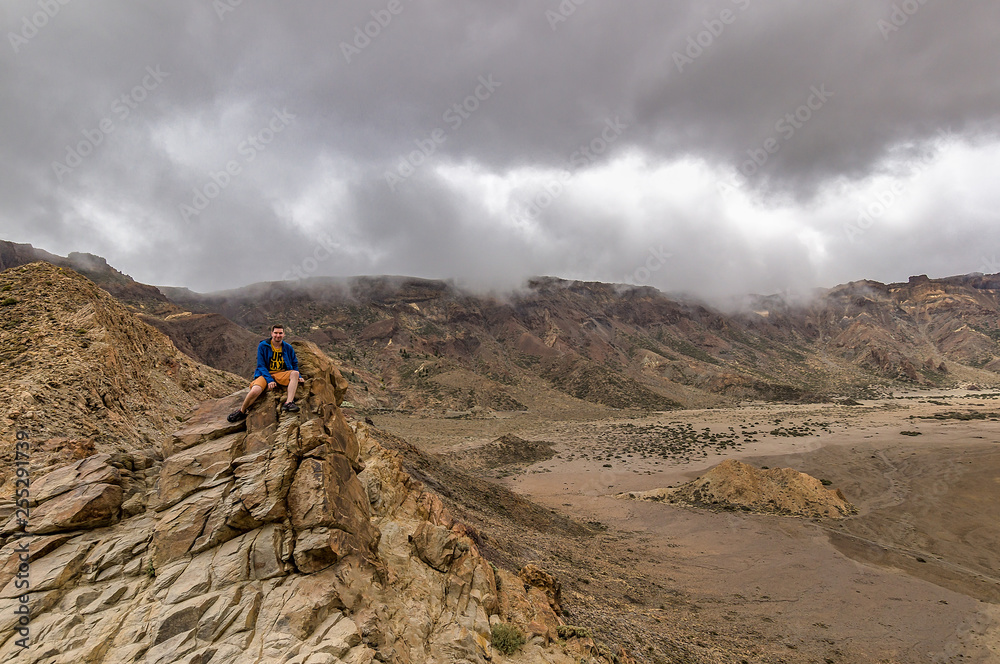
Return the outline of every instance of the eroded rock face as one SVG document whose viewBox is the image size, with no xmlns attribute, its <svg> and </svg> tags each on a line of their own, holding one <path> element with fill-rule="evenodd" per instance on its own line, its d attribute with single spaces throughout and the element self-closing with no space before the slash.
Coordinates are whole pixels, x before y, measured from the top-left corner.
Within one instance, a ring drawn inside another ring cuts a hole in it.
<svg viewBox="0 0 1000 664">
<path fill-rule="evenodd" d="M 165 447 L 170 452 L 133 515 L 122 508 L 122 481 L 106 455 L 93 456 L 43 477 L 29 527 L 31 586 L 27 593 L 18 584 L 20 533 L 7 528 L 0 552 L 0 660 L 44 664 L 143 662 L 153 664 L 179 662 L 329 664 L 374 662 L 484 662 L 502 657 L 490 647 L 491 622 L 512 622 L 532 638 L 517 660 L 559 663 L 601 661 L 589 639 L 571 639 L 567 646 L 551 644 L 558 621 L 558 584 L 541 570 L 527 570 L 521 577 L 495 568 L 481 556 L 467 528 L 453 519 L 439 499 L 405 474 L 398 455 L 381 447 L 364 424 L 349 426 L 338 407 L 344 388 L 333 364 L 312 345 L 296 347 L 307 381 L 300 391 L 300 413 L 278 413 L 279 397 L 263 396 L 245 423 L 236 428 L 224 418 L 241 394 L 205 403 Z M 29 602 L 32 645 L 24 651 L 16 642 L 17 609 L 23 594 Z"/>
</svg>

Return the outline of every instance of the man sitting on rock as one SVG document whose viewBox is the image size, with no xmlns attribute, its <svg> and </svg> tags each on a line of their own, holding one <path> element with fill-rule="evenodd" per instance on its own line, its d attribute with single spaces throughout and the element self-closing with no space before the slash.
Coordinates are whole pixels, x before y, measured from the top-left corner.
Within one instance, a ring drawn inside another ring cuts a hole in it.
<svg viewBox="0 0 1000 664">
<path fill-rule="evenodd" d="M 292 346 L 283 340 L 284 330 L 281 324 L 272 325 L 270 340 L 266 339 L 259 343 L 257 353 L 257 365 L 249 391 L 240 409 L 230 414 L 227 418 L 229 422 L 236 422 L 245 419 L 251 405 L 265 389 L 273 389 L 279 384 L 287 387 L 287 398 L 281 409 L 290 412 L 298 412 L 300 407 L 293 402 L 298 384 L 304 382 L 299 373 L 297 356 Z"/>
</svg>

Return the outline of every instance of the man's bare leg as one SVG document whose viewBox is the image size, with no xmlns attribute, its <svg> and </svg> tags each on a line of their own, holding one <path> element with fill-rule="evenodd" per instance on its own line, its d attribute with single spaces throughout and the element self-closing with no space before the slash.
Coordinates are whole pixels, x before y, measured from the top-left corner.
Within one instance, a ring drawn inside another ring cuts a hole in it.
<svg viewBox="0 0 1000 664">
<path fill-rule="evenodd" d="M 244 413 L 248 413 L 249 408 L 261 393 L 263 390 L 257 385 L 252 385 L 240 409 Z"/>
<path fill-rule="evenodd" d="M 294 370 L 290 372 L 287 393 L 286 403 L 293 403 L 299 381 L 299 372 Z"/>
</svg>

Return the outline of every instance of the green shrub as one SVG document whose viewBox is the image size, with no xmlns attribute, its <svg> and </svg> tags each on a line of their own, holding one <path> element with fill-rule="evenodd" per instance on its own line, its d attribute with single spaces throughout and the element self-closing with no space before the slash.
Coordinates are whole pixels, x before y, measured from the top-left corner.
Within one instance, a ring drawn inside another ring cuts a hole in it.
<svg viewBox="0 0 1000 664">
<path fill-rule="evenodd" d="M 556 627 L 558 637 L 562 639 L 568 639 L 576 637 L 583 638 L 587 638 L 591 636 L 590 631 L 584 627 L 568 625 L 560 625 Z"/>
<path fill-rule="evenodd" d="M 526 641 L 524 636 L 520 629 L 513 625 L 506 623 L 496 623 L 491 629 L 492 645 L 503 654 L 510 655 L 514 653 L 524 645 Z"/>
<path fill-rule="evenodd" d="M 20 301 L 15 298 L 7 298 L 0 302 L 0 306 L 9 306 L 18 304 Z"/>
</svg>

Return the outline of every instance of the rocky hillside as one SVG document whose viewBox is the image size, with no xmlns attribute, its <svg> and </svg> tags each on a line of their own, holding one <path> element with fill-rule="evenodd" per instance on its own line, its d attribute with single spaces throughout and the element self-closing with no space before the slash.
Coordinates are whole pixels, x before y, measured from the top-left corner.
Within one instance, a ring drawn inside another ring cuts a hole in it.
<svg viewBox="0 0 1000 664">
<path fill-rule="evenodd" d="M 143 320 L 166 334 L 182 352 L 201 363 L 226 371 L 248 376 L 252 373 L 255 360 L 253 347 L 261 337 L 217 314 L 194 315 L 169 301 L 158 288 L 134 281 L 131 277 L 111 267 L 103 257 L 74 252 L 64 258 L 25 244 L 18 244 L 0 240 L 0 271 L 41 261 L 79 273 L 110 294 Z"/>
<path fill-rule="evenodd" d="M 229 393 L 245 382 L 230 374 L 198 364 L 176 349 L 163 335 L 137 319 L 126 306 L 73 270 L 39 262 L 0 272 L 0 362 L 5 378 L 0 385 L 0 418 L 5 424 L 0 433 L 0 491 L 10 491 L 13 476 L 15 432 L 21 428 L 45 443 L 35 451 L 32 460 L 37 469 L 100 452 L 144 450 L 153 455 L 168 430 L 199 401 Z"/>
<path fill-rule="evenodd" d="M 526 566 L 517 574 L 488 562 L 478 547 L 483 535 L 456 520 L 438 497 L 406 472 L 402 454 L 382 447 L 363 424 L 350 427 L 339 408 L 347 383 L 315 345 L 300 342 L 296 347 L 307 382 L 300 392 L 301 412 L 279 414 L 277 396 L 260 399 L 245 422 L 230 425 L 224 416 L 241 400 L 242 392 L 203 403 L 163 445 L 163 463 L 137 453 L 98 454 L 60 468 L 32 482 L 28 523 L 11 514 L 0 532 L 0 661 L 52 664 L 74 662 L 172 664 L 177 662 L 322 664 L 384 662 L 546 662 L 552 664 L 612 662 L 583 629 L 563 625 L 558 581 L 536 567 Z M 30 536 L 30 591 L 17 583 L 24 536 Z M 17 632 L 19 606 L 27 606 L 31 617 L 23 635 Z M 26 650 L 17 640 L 30 635 Z"/>
<path fill-rule="evenodd" d="M 41 261 L 60 267 L 66 267 L 85 276 L 110 293 L 118 300 L 135 309 L 165 315 L 179 311 L 156 287 L 136 282 L 132 278 L 108 265 L 104 258 L 92 254 L 73 252 L 64 258 L 26 244 L 20 244 L 0 240 L 0 271 Z"/>
</svg>

